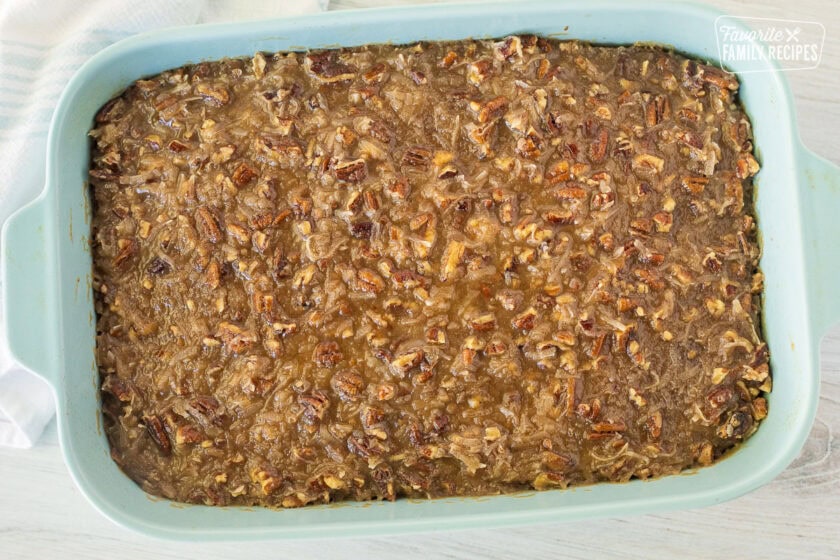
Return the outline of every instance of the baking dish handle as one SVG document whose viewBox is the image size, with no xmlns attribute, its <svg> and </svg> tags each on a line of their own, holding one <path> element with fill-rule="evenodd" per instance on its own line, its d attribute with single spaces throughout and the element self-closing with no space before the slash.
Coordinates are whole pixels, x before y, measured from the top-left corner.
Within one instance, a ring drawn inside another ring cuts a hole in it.
<svg viewBox="0 0 840 560">
<path fill-rule="evenodd" d="M 0 270 L 3 274 L 2 282 L 3 312 L 8 349 L 15 362 L 41 377 L 51 385 L 56 386 L 50 377 L 55 360 L 54 330 L 49 328 L 47 319 L 53 315 L 54 303 L 47 287 L 52 270 L 47 254 L 46 242 L 47 238 L 46 226 L 47 197 L 41 196 L 16 212 L 7 220 L 0 235 Z"/>
<path fill-rule="evenodd" d="M 840 282 L 840 167 L 815 154 L 803 146 L 800 150 L 800 183 L 806 187 L 806 192 L 803 211 L 805 242 L 804 250 L 807 261 L 807 280 L 812 331 L 821 338 L 832 326 L 840 321 L 840 291 L 837 286 Z"/>
</svg>

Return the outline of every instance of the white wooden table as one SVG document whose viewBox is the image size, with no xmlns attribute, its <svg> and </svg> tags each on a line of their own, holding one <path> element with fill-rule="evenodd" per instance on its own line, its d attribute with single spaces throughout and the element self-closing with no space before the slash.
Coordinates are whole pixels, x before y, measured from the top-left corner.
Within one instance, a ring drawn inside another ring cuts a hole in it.
<svg viewBox="0 0 840 560">
<path fill-rule="evenodd" d="M 505 530 L 485 530 L 385 538 L 334 541 L 239 544 L 173 544 L 148 539 L 114 526 L 91 508 L 73 484 L 63 463 L 53 423 L 36 448 L 26 451 L 0 449 L 0 560 L 23 558 L 93 558 L 126 560 L 136 558 L 295 558 L 345 558 L 354 560 L 398 557 L 406 560 L 426 558 L 553 558 L 597 559 L 708 558 L 840 558 L 840 327 L 836 327 L 822 345 L 822 391 L 816 423 L 801 456 L 775 481 L 747 496 L 722 505 L 694 511 Z M 801 134 L 807 146 L 840 164 L 840 13 L 840 4 L 835 0 L 768 0 L 763 2 L 740 0 L 712 0 L 714 4 L 734 15 L 821 21 L 828 30 L 820 69 L 789 74 L 797 101 Z M 405 3 L 394 0 L 333 0 L 333 8 L 348 8 Z"/>
</svg>

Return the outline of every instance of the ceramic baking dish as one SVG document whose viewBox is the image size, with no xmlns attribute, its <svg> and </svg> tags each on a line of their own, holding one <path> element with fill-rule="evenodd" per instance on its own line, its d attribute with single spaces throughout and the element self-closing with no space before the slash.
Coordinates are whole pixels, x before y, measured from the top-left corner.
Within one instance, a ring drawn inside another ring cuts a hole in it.
<svg viewBox="0 0 840 560">
<path fill-rule="evenodd" d="M 655 2 L 510 3 L 446 5 L 329 13 L 292 19 L 171 29 L 127 39 L 97 54 L 74 76 L 61 97 L 49 133 L 45 189 L 39 198 L 9 219 L 2 232 L 3 293 L 10 350 L 20 363 L 43 377 L 52 387 L 56 397 L 59 435 L 66 463 L 75 481 L 95 507 L 118 524 L 159 537 L 196 540 L 379 535 L 391 533 L 550 522 L 703 506 L 729 500 L 772 480 L 799 453 L 815 416 L 819 384 L 818 348 L 821 335 L 840 314 L 840 298 L 834 289 L 840 260 L 840 219 L 840 170 L 802 147 L 796 127 L 793 101 L 783 75 L 774 71 L 742 74 L 741 97 L 753 121 L 757 150 L 763 166 L 758 179 L 757 212 L 763 240 L 762 266 L 766 276 L 764 324 L 771 351 L 775 386 L 769 400 L 769 415 L 753 438 L 731 457 L 690 475 L 575 489 L 484 498 L 342 504 L 281 511 L 231 507 L 184 506 L 149 497 L 114 465 L 100 423 L 98 377 L 95 363 L 87 182 L 89 146 L 86 136 L 98 108 L 135 79 L 199 60 L 252 55 L 256 51 L 295 50 L 339 45 L 498 36 L 521 32 L 620 45 L 641 41 L 675 46 L 679 50 L 711 61 L 717 58 L 714 22 L 719 13 L 703 7 Z"/>
</svg>

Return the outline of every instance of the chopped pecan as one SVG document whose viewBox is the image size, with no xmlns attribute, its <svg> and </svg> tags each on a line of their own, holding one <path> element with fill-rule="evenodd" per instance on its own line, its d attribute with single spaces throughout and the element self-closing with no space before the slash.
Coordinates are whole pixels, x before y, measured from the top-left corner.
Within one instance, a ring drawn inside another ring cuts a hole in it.
<svg viewBox="0 0 840 560">
<path fill-rule="evenodd" d="M 643 269 L 637 269 L 633 271 L 636 277 L 653 290 L 658 291 L 664 289 L 665 285 L 664 281 L 655 273 L 649 270 Z"/>
<path fill-rule="evenodd" d="M 607 152 L 609 137 L 609 132 L 606 127 L 602 127 L 598 132 L 596 138 L 590 143 L 589 150 L 589 154 L 590 160 L 594 163 L 599 163 L 604 160 Z"/>
<path fill-rule="evenodd" d="M 432 159 L 432 151 L 427 148 L 419 146 L 413 146 L 406 149 L 403 154 L 401 161 L 403 166 L 407 166 L 417 168 L 424 168 L 428 167 Z"/>
<path fill-rule="evenodd" d="M 303 158 L 303 151 L 299 144 L 294 140 L 284 135 L 276 134 L 262 134 L 256 141 L 256 145 L 258 149 L 278 162 L 289 164 L 299 161 Z"/>
<path fill-rule="evenodd" d="M 671 108 L 670 107 L 670 101 L 667 95 L 659 94 L 644 94 L 645 101 L 644 106 L 646 124 L 650 127 L 654 126 L 660 123 L 664 120 L 670 117 Z"/>
<path fill-rule="evenodd" d="M 349 451 L 363 458 L 367 458 L 376 457 L 384 454 L 386 450 L 381 441 L 374 436 L 364 434 L 360 435 L 353 434 L 347 438 L 347 447 Z"/>
<path fill-rule="evenodd" d="M 662 412 L 656 411 L 647 418 L 645 422 L 645 428 L 650 438 L 657 441 L 661 436 L 663 424 Z"/>
<path fill-rule="evenodd" d="M 468 319 L 468 323 L 471 329 L 475 331 L 489 331 L 496 328 L 496 321 L 494 315 L 491 313 L 484 313 Z"/>
<path fill-rule="evenodd" d="M 168 147 L 169 150 L 176 153 L 180 153 L 191 149 L 189 145 L 185 143 L 175 139 L 174 139 L 169 142 Z"/>
<path fill-rule="evenodd" d="M 633 171 L 641 177 L 649 177 L 661 173 L 664 167 L 664 160 L 656 156 L 649 154 L 640 154 L 633 157 L 631 164 Z"/>
<path fill-rule="evenodd" d="M 375 64 L 362 74 L 362 80 L 369 85 L 380 83 L 384 81 L 387 76 L 387 66 L 383 63 L 380 62 Z"/>
<path fill-rule="evenodd" d="M 178 427 L 175 431 L 175 443 L 179 445 L 197 443 L 205 439 L 204 434 L 195 426 L 191 424 L 186 424 Z"/>
<path fill-rule="evenodd" d="M 334 367 L 336 365 L 343 359 L 343 354 L 340 350 L 336 341 L 325 341 L 316 345 L 313 355 L 313 361 L 321 367 L 328 368 Z"/>
<path fill-rule="evenodd" d="M 307 54 L 305 60 L 305 65 L 308 71 L 313 74 L 316 78 L 325 83 L 332 83 L 353 80 L 358 70 L 354 67 L 339 60 L 339 53 L 334 50 L 330 50 Z"/>
<path fill-rule="evenodd" d="M 113 260 L 113 266 L 116 268 L 123 268 L 127 266 L 131 258 L 136 255 L 139 249 L 139 244 L 133 239 L 120 239 L 118 243 L 119 251 Z"/>
<path fill-rule="evenodd" d="M 218 85 L 214 85 L 202 82 L 196 85 L 196 92 L 208 102 L 216 106 L 220 106 L 228 104 L 230 100 L 230 95 L 228 91 L 224 86 Z"/>
<path fill-rule="evenodd" d="M 242 162 L 235 170 L 231 178 L 235 185 L 241 187 L 249 183 L 250 181 L 258 176 L 256 171 L 246 163 Z"/>
<path fill-rule="evenodd" d="M 570 170 L 570 166 L 568 160 L 560 160 L 551 167 L 546 174 L 546 179 L 549 185 L 554 185 L 559 183 L 568 181 L 571 177 Z"/>
<path fill-rule="evenodd" d="M 373 223 L 369 221 L 358 221 L 350 224 L 350 232 L 353 237 L 359 239 L 370 239 L 373 231 Z"/>
<path fill-rule="evenodd" d="M 367 167 L 366 162 L 362 159 L 356 159 L 356 160 L 340 162 L 334 166 L 334 172 L 337 179 L 344 182 L 353 183 L 361 183 L 367 176 Z"/>
<path fill-rule="evenodd" d="M 512 327 L 523 330 L 531 330 L 534 328 L 537 315 L 536 311 L 532 306 L 516 316 L 512 319 Z"/>
<path fill-rule="evenodd" d="M 413 368 L 420 364 L 424 357 L 424 353 L 422 349 L 417 348 L 407 350 L 395 356 L 393 360 L 389 364 L 392 371 L 397 374 L 404 375 Z"/>
<path fill-rule="evenodd" d="M 678 140 L 689 147 L 700 150 L 704 147 L 704 142 L 702 137 L 697 133 L 691 130 L 684 130 L 676 133 L 675 135 Z"/>
<path fill-rule="evenodd" d="M 255 469 L 251 472 L 251 481 L 259 484 L 263 494 L 270 495 L 280 488 L 283 483 L 282 479 L 275 469 L 271 467 L 265 467 L 261 468 Z"/>
<path fill-rule="evenodd" d="M 451 278 L 464 257 L 465 247 L 463 243 L 456 240 L 450 241 L 445 250 L 442 258 L 440 278 L 444 283 Z"/>
<path fill-rule="evenodd" d="M 317 390 L 298 396 L 298 402 L 303 409 L 303 418 L 306 423 L 311 424 L 323 420 L 324 416 L 329 408 L 330 402 L 328 398 L 323 392 Z"/>
<path fill-rule="evenodd" d="M 673 217 L 671 213 L 662 211 L 664 212 L 658 212 L 652 216 L 652 220 L 656 231 L 662 233 L 666 233 L 670 231 L 673 223 Z"/>
<path fill-rule="evenodd" d="M 567 183 L 567 186 L 557 188 L 550 192 L 552 195 L 559 200 L 576 200 L 585 199 L 587 196 L 587 192 L 583 187 L 578 184 L 570 183 L 572 184 Z"/>
<path fill-rule="evenodd" d="M 370 269 L 364 268 L 358 272 L 357 279 L 357 285 L 359 290 L 363 292 L 378 294 L 385 288 L 385 283 L 377 273 Z"/>
<path fill-rule="evenodd" d="M 129 380 L 123 379 L 114 374 L 106 376 L 102 385 L 102 390 L 116 397 L 119 401 L 124 403 L 131 402 L 135 396 L 136 392 L 132 384 Z"/>
<path fill-rule="evenodd" d="M 331 377 L 331 386 L 339 395 L 344 400 L 354 400 L 359 397 L 365 386 L 365 381 L 359 373 L 353 370 L 344 370 L 338 372 Z"/>
<path fill-rule="evenodd" d="M 223 321 L 218 324 L 215 336 L 220 339 L 229 350 L 235 354 L 239 354 L 250 348 L 257 342 L 257 338 L 254 333 L 227 321 Z"/>
<path fill-rule="evenodd" d="M 203 238 L 214 244 L 219 242 L 222 238 L 222 232 L 219 226 L 217 219 L 209 209 L 205 207 L 199 207 L 195 213 L 195 220 L 197 229 Z"/>
<path fill-rule="evenodd" d="M 478 86 L 479 85 L 490 76 L 492 68 L 492 62 L 486 59 L 482 59 L 469 64 L 467 68 L 467 80 L 474 85 Z"/>
<path fill-rule="evenodd" d="M 156 415 L 149 415 L 147 416 L 143 416 L 143 424 L 144 422 L 148 434 L 163 454 L 167 456 L 171 454 L 172 448 L 171 442 L 168 435 L 165 430 L 163 421 Z"/>
<path fill-rule="evenodd" d="M 521 39 L 517 36 L 510 36 L 499 42 L 494 43 L 493 48 L 495 57 L 500 60 L 508 60 L 516 56 L 521 57 L 523 52 Z"/>
<path fill-rule="evenodd" d="M 653 230 L 653 221 L 648 218 L 638 218 L 630 220 L 630 229 L 631 233 L 638 235 L 649 235 Z"/>
<path fill-rule="evenodd" d="M 506 112 L 509 105 L 509 101 L 507 97 L 503 96 L 499 96 L 480 106 L 478 113 L 478 121 L 482 124 L 500 117 Z"/>
</svg>

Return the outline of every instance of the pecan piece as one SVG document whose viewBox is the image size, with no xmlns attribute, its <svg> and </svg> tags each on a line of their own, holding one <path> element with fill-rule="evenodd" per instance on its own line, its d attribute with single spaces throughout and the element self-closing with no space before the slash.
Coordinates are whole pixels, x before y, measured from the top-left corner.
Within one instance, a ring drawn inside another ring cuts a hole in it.
<svg viewBox="0 0 840 560">
<path fill-rule="evenodd" d="M 158 415 L 149 415 L 142 418 L 148 434 L 163 454 L 167 456 L 171 454 L 172 448 L 171 442 L 168 435 L 165 430 L 163 422 Z"/>
<path fill-rule="evenodd" d="M 422 349 L 417 348 L 404 351 L 393 358 L 389 364 L 392 371 L 397 374 L 403 376 L 409 371 L 420 364 L 424 357 L 424 353 Z"/>
<path fill-rule="evenodd" d="M 754 425 L 752 416 L 740 410 L 731 413 L 720 426 L 717 431 L 717 435 L 722 439 L 741 439 L 751 430 Z"/>
<path fill-rule="evenodd" d="M 643 99 L 645 99 L 644 107 L 645 113 L 645 119 L 647 126 L 652 127 L 660 123 L 665 119 L 669 118 L 671 111 L 669 98 L 665 95 L 659 94 L 654 95 L 644 94 Z"/>
<path fill-rule="evenodd" d="M 521 57 L 523 52 L 522 45 L 522 40 L 517 36 L 510 36 L 499 42 L 494 43 L 493 46 L 494 56 L 499 60 L 505 61 L 517 56 Z"/>
<path fill-rule="evenodd" d="M 503 96 L 499 96 L 489 101 L 479 108 L 478 119 L 481 124 L 500 117 L 506 112 L 509 105 L 509 101 L 507 97 Z"/>
<path fill-rule="evenodd" d="M 559 200 L 576 200 L 585 199 L 587 196 L 587 192 L 583 187 L 578 184 L 572 183 L 567 183 L 567 186 L 561 187 L 551 191 L 552 195 Z"/>
<path fill-rule="evenodd" d="M 676 133 L 675 135 L 678 140 L 689 147 L 699 150 L 703 148 L 704 146 L 703 138 L 696 132 L 689 130 L 684 130 Z"/>
<path fill-rule="evenodd" d="M 613 207 L 615 200 L 615 193 L 611 191 L 609 192 L 598 192 L 593 195 L 590 202 L 590 208 L 593 210 L 598 210 L 602 211 Z"/>
<path fill-rule="evenodd" d="M 219 323 L 215 336 L 221 340 L 229 350 L 235 354 L 240 354 L 254 345 L 257 341 L 256 335 L 252 332 L 244 329 L 230 322 L 223 321 Z"/>
<path fill-rule="evenodd" d="M 123 379 L 114 374 L 110 374 L 104 380 L 101 389 L 105 392 L 109 393 L 115 397 L 121 402 L 129 402 L 135 397 L 135 391 L 132 383 L 128 380 Z"/>
<path fill-rule="evenodd" d="M 575 215 L 572 211 L 563 209 L 558 209 L 556 210 L 551 210 L 543 214 L 543 219 L 550 223 L 560 225 L 572 225 L 575 221 Z"/>
<path fill-rule="evenodd" d="M 419 146 L 413 146 L 406 149 L 403 154 L 401 161 L 403 166 L 406 166 L 418 168 L 425 168 L 429 166 L 433 155 L 431 150 L 427 148 Z"/>
<path fill-rule="evenodd" d="M 241 162 L 237 167 L 233 173 L 232 180 L 236 186 L 241 187 L 249 183 L 250 181 L 258 176 L 257 172 L 245 162 Z"/>
<path fill-rule="evenodd" d="M 205 101 L 213 105 L 218 106 L 226 105 L 230 100 L 230 95 L 227 89 L 220 85 L 212 85 L 205 82 L 201 82 L 196 85 L 196 93 L 203 97 Z"/>
<path fill-rule="evenodd" d="M 222 233 L 217 220 L 207 207 L 199 207 L 195 213 L 195 220 L 197 229 L 202 237 L 214 244 L 219 242 L 222 238 Z"/>
<path fill-rule="evenodd" d="M 362 74 L 362 79 L 366 84 L 371 85 L 379 83 L 383 81 L 387 75 L 387 66 L 383 63 L 377 63 L 369 68 L 369 69 Z"/>
<path fill-rule="evenodd" d="M 380 440 L 374 436 L 353 434 L 347 438 L 347 447 L 349 451 L 363 458 L 375 457 L 384 454 L 386 450 Z"/>
<path fill-rule="evenodd" d="M 712 272 L 716 273 L 722 271 L 722 262 L 714 251 L 711 251 L 704 256 L 702 260 L 703 266 Z"/>
<path fill-rule="evenodd" d="M 477 86 L 479 85 L 490 76 L 492 68 L 492 62 L 486 59 L 482 59 L 472 63 L 467 66 L 467 80 L 472 84 Z"/>
<path fill-rule="evenodd" d="M 631 164 L 632 170 L 638 175 L 644 178 L 647 178 L 661 173 L 664 167 L 664 160 L 656 156 L 649 154 L 639 154 L 632 159 Z"/>
<path fill-rule="evenodd" d="M 641 281 L 653 290 L 658 291 L 664 289 L 665 285 L 664 281 L 659 276 L 653 272 L 645 269 L 637 269 L 633 271 L 635 276 Z"/>
<path fill-rule="evenodd" d="M 221 410 L 221 406 L 218 400 L 211 396 L 199 396 L 189 402 L 186 407 L 187 412 L 204 426 L 211 425 L 221 426 L 224 422 L 224 415 Z"/>
<path fill-rule="evenodd" d="M 118 242 L 119 253 L 113 258 L 113 266 L 116 268 L 123 268 L 138 251 L 139 247 L 138 243 L 133 239 L 120 239 Z"/>
<path fill-rule="evenodd" d="M 316 390 L 309 393 L 303 394 L 298 397 L 298 402 L 303 409 L 303 419 L 308 424 L 313 424 L 323 419 L 330 405 L 328 397 L 321 391 Z"/>
<path fill-rule="evenodd" d="M 256 139 L 256 148 L 273 159 L 281 163 L 288 164 L 295 163 L 303 158 L 303 151 L 299 144 L 294 140 L 286 136 L 278 134 L 264 134 Z"/>
<path fill-rule="evenodd" d="M 569 161 L 561 160 L 551 167 L 546 174 L 546 179 L 549 185 L 553 185 L 567 181 L 571 178 Z"/>
<path fill-rule="evenodd" d="M 169 150 L 175 153 L 180 153 L 189 150 L 190 146 L 187 144 L 178 140 L 172 139 L 168 145 Z"/>
<path fill-rule="evenodd" d="M 367 176 L 367 166 L 364 159 L 357 159 L 355 160 L 341 162 L 335 165 L 334 170 L 335 175 L 338 180 L 349 183 L 361 183 Z"/>
<path fill-rule="evenodd" d="M 422 275 L 413 271 L 407 270 L 399 270 L 392 274 L 391 279 L 397 288 L 406 289 L 412 289 L 421 286 L 426 286 L 428 283 L 428 279 Z"/>
<path fill-rule="evenodd" d="M 662 211 L 655 214 L 652 218 L 654 226 L 656 231 L 662 233 L 666 233 L 670 231 L 673 223 L 673 216 L 670 212 L 666 212 Z"/>
<path fill-rule="evenodd" d="M 464 244 L 456 240 L 451 240 L 443 253 L 440 277 L 441 281 L 445 282 L 452 277 L 459 264 L 460 264 L 464 256 L 465 248 Z"/>
<path fill-rule="evenodd" d="M 385 287 L 385 283 L 378 274 L 372 270 L 367 268 L 363 268 L 358 272 L 356 285 L 358 289 L 363 292 L 377 294 L 383 291 Z"/>
<path fill-rule="evenodd" d="M 606 127 L 602 127 L 598 132 L 595 140 L 589 145 L 589 154 L 590 160 L 594 163 L 599 163 L 603 161 L 606 155 L 609 141 L 609 132 Z"/>
<path fill-rule="evenodd" d="M 186 424 L 178 427 L 175 431 L 175 443 L 179 445 L 197 443 L 206 438 L 203 433 L 195 426 L 191 424 Z"/>
<path fill-rule="evenodd" d="M 268 495 L 273 493 L 282 486 L 283 482 L 282 479 L 275 469 L 271 467 L 256 468 L 250 473 L 251 481 L 259 484 L 263 494 Z M 283 505 L 286 506 L 286 501 L 284 500 Z"/>
<path fill-rule="evenodd" d="M 307 54 L 305 60 L 305 66 L 310 73 L 314 75 L 317 79 L 325 83 L 333 83 L 350 80 L 354 78 L 357 72 L 356 68 L 339 60 L 339 52 L 332 50 L 319 52 Z"/>
<path fill-rule="evenodd" d="M 638 235 L 649 235 L 653 230 L 653 221 L 648 218 L 637 218 L 630 221 L 630 226 L 629 226 L 631 233 Z"/>
<path fill-rule="evenodd" d="M 369 221 L 358 221 L 350 224 L 350 232 L 353 237 L 359 239 L 370 239 L 373 231 L 373 223 Z"/>
<path fill-rule="evenodd" d="M 525 330 L 531 330 L 534 328 L 537 315 L 536 310 L 532 307 L 529 308 L 517 315 L 512 320 L 512 324 L 514 328 Z"/>
<path fill-rule="evenodd" d="M 494 315 L 491 313 L 484 313 L 468 319 L 468 324 L 472 330 L 481 332 L 496 329 L 496 321 Z"/>
<path fill-rule="evenodd" d="M 336 341 L 326 341 L 318 344 L 315 348 L 313 355 L 313 361 L 321 367 L 328 368 L 334 367 L 336 365 L 343 359 L 343 355 Z"/>
<path fill-rule="evenodd" d="M 626 430 L 626 424 L 620 420 L 616 422 L 600 422 L 593 424 L 592 428 L 593 432 L 598 433 L 612 433 L 621 432 Z"/>
<path fill-rule="evenodd" d="M 361 375 L 357 372 L 352 370 L 344 370 L 336 373 L 331 380 L 331 386 L 339 395 L 342 400 L 355 400 L 361 393 L 365 386 L 365 382 Z"/>
<path fill-rule="evenodd" d="M 662 415 L 660 411 L 657 411 L 650 415 L 645 422 L 645 427 L 651 439 L 658 440 L 661 436 L 663 421 Z"/>
</svg>

